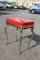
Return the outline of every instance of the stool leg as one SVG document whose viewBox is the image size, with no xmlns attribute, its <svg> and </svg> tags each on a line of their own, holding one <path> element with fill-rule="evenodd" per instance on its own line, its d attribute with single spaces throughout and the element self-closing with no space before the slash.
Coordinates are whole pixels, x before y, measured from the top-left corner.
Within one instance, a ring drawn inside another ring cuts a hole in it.
<svg viewBox="0 0 40 60">
<path fill-rule="evenodd" d="M 8 43 L 8 37 L 7 30 L 8 26 L 7 24 L 5 28 L 5 32 L 7 39 L 7 45 Z"/>
<path fill-rule="evenodd" d="M 19 49 L 20 55 L 21 53 L 21 47 L 23 36 L 23 30 L 24 29 L 20 28 L 20 40 Z"/>
<path fill-rule="evenodd" d="M 17 27 L 16 37 L 16 41 L 19 41 L 17 39 L 18 33 L 18 29 Z"/>
<path fill-rule="evenodd" d="M 28 48 L 32 49 L 29 47 L 32 39 L 33 39 L 34 35 L 34 30 L 33 32 L 34 28 L 33 27 L 31 28 L 32 36 L 28 44 Z"/>
</svg>

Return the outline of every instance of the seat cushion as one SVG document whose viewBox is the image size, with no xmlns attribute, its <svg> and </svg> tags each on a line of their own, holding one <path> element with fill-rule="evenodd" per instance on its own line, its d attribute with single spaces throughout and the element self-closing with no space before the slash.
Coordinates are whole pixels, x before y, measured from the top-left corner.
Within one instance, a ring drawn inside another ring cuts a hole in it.
<svg viewBox="0 0 40 60">
<path fill-rule="evenodd" d="M 13 25 L 22 26 L 34 25 L 34 21 L 30 20 L 26 20 L 19 18 L 8 18 L 7 17 L 6 22 Z"/>
</svg>

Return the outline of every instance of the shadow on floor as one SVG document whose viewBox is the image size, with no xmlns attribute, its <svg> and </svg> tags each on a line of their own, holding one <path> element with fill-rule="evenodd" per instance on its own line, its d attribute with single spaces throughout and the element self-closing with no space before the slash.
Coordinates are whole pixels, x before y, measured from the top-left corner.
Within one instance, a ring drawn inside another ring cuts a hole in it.
<svg viewBox="0 0 40 60">
<path fill-rule="evenodd" d="M 39 43 L 40 45 L 40 35 L 35 34 L 32 40 L 36 41 L 36 44 L 32 46 L 31 45 L 30 49 L 37 46 Z M 32 35 L 29 35 L 22 38 L 25 38 L 23 39 L 27 38 L 31 38 Z M 22 51 L 20 52 L 22 53 L 27 50 L 30 48 L 28 48 L 26 49 L 25 49 Z"/>
<path fill-rule="evenodd" d="M 36 41 L 36 44 L 30 47 L 31 48 L 30 49 L 37 46 L 39 43 L 40 45 L 40 35 L 35 34 L 32 40 Z M 32 35 L 28 35 L 28 36 L 23 37 L 23 39 L 27 38 L 31 38 Z M 30 48 L 25 48 L 27 49 L 25 49 L 22 51 L 20 52 L 22 53 L 27 50 Z M 11 42 L 7 43 L 10 44 L 18 41 L 19 39 L 18 40 Z"/>
</svg>

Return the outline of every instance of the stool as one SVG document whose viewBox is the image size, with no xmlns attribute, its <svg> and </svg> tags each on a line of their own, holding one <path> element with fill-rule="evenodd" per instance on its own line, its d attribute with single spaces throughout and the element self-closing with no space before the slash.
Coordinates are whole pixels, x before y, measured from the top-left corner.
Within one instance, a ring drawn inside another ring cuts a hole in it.
<svg viewBox="0 0 40 60">
<path fill-rule="evenodd" d="M 19 51 L 21 54 L 21 45 L 23 37 L 23 30 L 30 28 L 31 28 L 32 36 L 33 39 L 34 31 L 33 32 L 34 28 L 34 21 L 30 20 L 26 20 L 19 18 L 7 18 L 6 20 L 6 24 L 5 31 L 7 38 L 7 45 L 8 43 L 8 38 L 7 31 L 7 27 L 10 25 L 16 27 L 17 31 L 16 38 L 17 39 L 18 30 L 19 30 L 20 38 Z M 31 48 L 29 46 L 32 39 L 31 39 L 28 44 L 28 48 Z"/>
</svg>

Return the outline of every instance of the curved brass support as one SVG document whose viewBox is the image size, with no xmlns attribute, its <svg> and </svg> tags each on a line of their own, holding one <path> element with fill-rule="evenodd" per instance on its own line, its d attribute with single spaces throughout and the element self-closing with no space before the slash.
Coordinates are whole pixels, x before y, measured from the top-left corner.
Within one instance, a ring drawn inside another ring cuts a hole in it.
<svg viewBox="0 0 40 60">
<path fill-rule="evenodd" d="M 8 36 L 7 31 L 8 25 L 6 24 L 5 28 L 5 32 L 7 39 L 7 45 L 8 43 Z"/>
<path fill-rule="evenodd" d="M 17 32 L 16 30 L 16 41 L 19 41 L 17 40 L 18 34 L 18 28 L 16 28 Z"/>
<path fill-rule="evenodd" d="M 19 49 L 20 55 L 21 53 L 21 47 L 23 36 L 23 29 L 24 28 L 20 27 L 20 38 Z"/>
<path fill-rule="evenodd" d="M 32 39 L 33 39 L 35 33 L 34 32 L 34 27 L 31 28 L 32 36 L 28 44 L 28 48 L 30 48 L 30 44 Z"/>
</svg>

